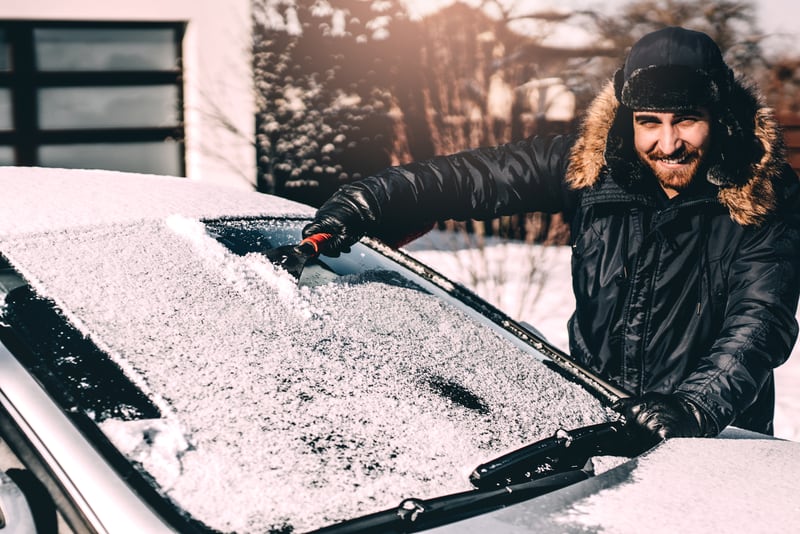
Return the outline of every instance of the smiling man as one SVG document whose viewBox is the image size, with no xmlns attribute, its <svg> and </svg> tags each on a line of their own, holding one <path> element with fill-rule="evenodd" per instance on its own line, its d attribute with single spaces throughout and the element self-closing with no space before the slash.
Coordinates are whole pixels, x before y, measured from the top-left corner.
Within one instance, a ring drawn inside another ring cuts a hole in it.
<svg viewBox="0 0 800 534">
<path fill-rule="evenodd" d="M 672 198 L 689 186 L 694 178 L 706 152 L 710 141 L 710 116 L 707 110 L 698 110 L 685 113 L 634 112 L 634 142 L 638 156 L 651 170 L 668 197 Z"/>
<path fill-rule="evenodd" d="M 322 252 L 337 255 L 365 233 L 393 242 L 437 220 L 493 217 L 534 211 L 563 212 L 570 223 L 573 255 L 572 270 L 576 309 L 568 324 L 571 354 L 575 359 L 630 394 L 615 406 L 646 439 L 680 436 L 713 436 L 729 424 L 771 434 L 774 400 L 773 368 L 787 360 L 798 333 L 795 314 L 800 288 L 800 210 L 798 178 L 786 162 L 781 134 L 773 117 L 749 84 L 733 75 L 715 42 L 704 33 L 671 26 L 644 36 L 631 49 L 622 67 L 589 107 L 579 132 L 573 136 L 537 137 L 495 147 L 477 149 L 392 168 L 343 187 L 322 206 L 303 234 L 333 233 Z"/>
</svg>

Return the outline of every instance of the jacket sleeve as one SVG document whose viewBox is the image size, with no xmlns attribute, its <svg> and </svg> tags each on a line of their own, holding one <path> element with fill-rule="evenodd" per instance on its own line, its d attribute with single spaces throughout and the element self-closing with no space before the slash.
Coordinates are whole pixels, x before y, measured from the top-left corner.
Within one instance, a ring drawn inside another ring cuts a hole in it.
<svg viewBox="0 0 800 534">
<path fill-rule="evenodd" d="M 565 136 L 536 137 L 517 142 L 489 148 L 481 148 L 388 169 L 354 184 L 366 193 L 376 212 L 367 233 L 380 233 L 379 229 L 390 227 L 414 228 L 422 224 L 449 219 L 482 219 L 505 215 L 535 211 L 556 212 L 562 210 L 565 199 L 564 179 L 573 138 Z"/>
<path fill-rule="evenodd" d="M 712 420 L 711 436 L 717 434 L 754 402 L 773 369 L 784 362 L 790 355 L 798 333 L 798 326 L 795 316 L 800 288 L 800 231 L 796 224 L 783 220 L 747 230 L 730 268 L 727 306 L 721 330 L 709 353 L 677 389 L 678 393 L 686 396 L 700 407 Z"/>
</svg>

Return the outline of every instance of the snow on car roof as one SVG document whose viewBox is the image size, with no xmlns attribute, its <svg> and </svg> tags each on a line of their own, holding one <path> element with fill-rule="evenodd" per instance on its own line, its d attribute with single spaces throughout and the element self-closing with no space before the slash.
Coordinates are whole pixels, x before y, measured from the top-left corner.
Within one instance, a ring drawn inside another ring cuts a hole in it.
<svg viewBox="0 0 800 534">
<path fill-rule="evenodd" d="M 470 489 L 465 473 L 489 457 L 553 433 L 560 427 L 571 428 L 607 420 L 609 413 L 583 389 L 559 377 L 517 346 L 391 271 L 375 271 L 347 276 L 317 287 L 298 287 L 293 278 L 257 254 L 234 255 L 205 232 L 200 217 L 308 213 L 289 201 L 201 187 L 184 180 L 127 177 L 108 173 L 63 173 L 18 170 L 0 173 L 0 182 L 14 200 L 12 211 L 28 221 L 14 221 L 4 212 L 0 225 L 0 249 L 41 294 L 54 300 L 75 325 L 124 368 L 162 406 L 163 420 L 103 421 L 100 426 L 126 455 L 147 469 L 165 494 L 199 520 L 219 531 L 258 532 L 291 528 L 302 531 L 398 505 L 406 497 L 426 498 Z M 26 177 L 36 181 L 33 188 L 15 182 Z M 59 198 L 38 199 L 45 192 Z"/>
<path fill-rule="evenodd" d="M 281 198 L 227 188 L 186 179 L 95 170 L 73 170 L 24 167 L 0 167 L 0 190 L 6 200 L 0 213 L 0 235 L 41 231 L 56 228 L 128 222 L 151 218 L 163 218 L 172 214 L 210 218 L 232 213 L 255 216 L 267 213 L 276 216 L 312 215 L 313 211 L 310 207 Z"/>
</svg>

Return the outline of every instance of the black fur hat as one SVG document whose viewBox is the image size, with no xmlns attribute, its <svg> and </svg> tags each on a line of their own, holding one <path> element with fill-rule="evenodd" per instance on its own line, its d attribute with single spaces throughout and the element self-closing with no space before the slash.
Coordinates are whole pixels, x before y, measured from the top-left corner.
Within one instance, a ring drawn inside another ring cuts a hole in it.
<svg viewBox="0 0 800 534">
<path fill-rule="evenodd" d="M 620 103 L 633 110 L 646 111 L 670 111 L 674 112 L 705 107 L 715 110 L 727 99 L 733 80 L 733 74 L 724 61 L 720 49 L 707 34 L 678 27 L 668 27 L 643 36 L 632 48 L 623 67 L 615 73 L 614 82 L 616 96 Z"/>
</svg>

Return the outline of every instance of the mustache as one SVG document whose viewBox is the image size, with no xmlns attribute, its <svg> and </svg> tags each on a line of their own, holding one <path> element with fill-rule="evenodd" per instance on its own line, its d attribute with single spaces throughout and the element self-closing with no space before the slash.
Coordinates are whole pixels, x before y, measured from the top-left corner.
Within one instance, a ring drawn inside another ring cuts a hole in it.
<svg viewBox="0 0 800 534">
<path fill-rule="evenodd" d="M 668 154 L 657 148 L 647 154 L 648 159 L 653 161 L 668 160 L 683 160 L 690 161 L 698 156 L 699 152 L 696 148 L 685 145 L 673 152 Z"/>
</svg>

